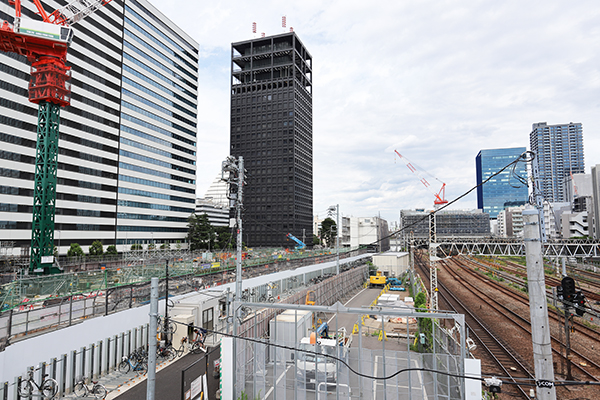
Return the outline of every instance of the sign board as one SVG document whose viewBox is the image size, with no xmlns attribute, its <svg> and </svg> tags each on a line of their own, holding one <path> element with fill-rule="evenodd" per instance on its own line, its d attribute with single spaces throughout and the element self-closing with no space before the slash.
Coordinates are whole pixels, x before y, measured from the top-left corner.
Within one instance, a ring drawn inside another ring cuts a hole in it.
<svg viewBox="0 0 600 400">
<path fill-rule="evenodd" d="M 191 382 L 191 399 L 194 400 L 199 396 L 202 391 L 202 376 L 200 376 Z"/>
<path fill-rule="evenodd" d="M 52 255 L 50 256 L 42 256 L 41 259 L 41 263 L 44 264 L 49 264 L 54 262 L 54 256 Z"/>
</svg>

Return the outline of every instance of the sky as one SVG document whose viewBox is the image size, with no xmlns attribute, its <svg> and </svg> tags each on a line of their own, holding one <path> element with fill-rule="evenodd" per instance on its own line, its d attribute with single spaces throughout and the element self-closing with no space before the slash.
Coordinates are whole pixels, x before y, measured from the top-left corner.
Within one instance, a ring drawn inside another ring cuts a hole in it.
<svg viewBox="0 0 600 400">
<path fill-rule="evenodd" d="M 282 34 L 281 19 L 283 14 L 313 57 L 313 154 L 314 214 L 325 218 L 328 206 L 339 204 L 343 216 L 365 217 L 379 215 L 391 224 L 398 220 L 400 209 L 433 208 L 433 195 L 396 155 L 394 149 L 419 167 L 436 193 L 442 185 L 430 175 L 446 183 L 446 200 L 455 199 L 476 185 L 475 158 L 480 149 L 516 147 L 528 147 L 532 123 L 582 122 L 586 172 L 600 161 L 600 8 L 596 1 L 475 1 L 422 0 L 418 1 L 261 1 L 193 2 L 181 0 L 165 0 L 152 3 L 200 44 L 199 81 L 197 194 L 201 197 L 220 171 L 221 163 L 229 153 L 230 81 L 231 42 L 253 39 L 252 23 L 256 21 L 258 33 Z M 457 209 L 477 208 L 475 191 L 450 207 Z"/>
</svg>

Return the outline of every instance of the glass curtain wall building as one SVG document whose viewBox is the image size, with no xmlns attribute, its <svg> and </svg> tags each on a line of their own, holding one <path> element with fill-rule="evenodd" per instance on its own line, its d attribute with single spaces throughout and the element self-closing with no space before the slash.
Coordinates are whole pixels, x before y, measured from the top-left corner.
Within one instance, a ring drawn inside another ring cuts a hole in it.
<svg viewBox="0 0 600 400">
<path fill-rule="evenodd" d="M 313 187 L 312 140 L 312 57 L 294 32 L 240 42 L 232 43 L 231 124 L 231 156 L 244 156 L 244 165 L 247 170 L 247 185 L 244 192 L 244 242 L 249 246 L 292 247 L 296 244 L 285 236 L 289 233 L 312 244 Z"/>
<path fill-rule="evenodd" d="M 61 110 L 55 228 L 55 244 L 63 255 L 72 241 L 86 248 L 96 239 L 105 245 L 117 244 L 120 252 L 134 243 L 185 241 L 187 217 L 195 210 L 198 56 L 198 44 L 145 0 L 114 0 L 74 26 L 75 36 L 66 60 L 72 68 L 72 104 Z M 0 52 L 0 169 L 2 176 L 0 187 L 0 241 L 8 242 L 23 254 L 28 254 L 31 238 L 32 204 L 36 141 L 37 105 L 29 103 L 27 92 L 30 68 L 25 57 Z M 6 0 L 0 0 L 0 18 L 13 23 L 14 10 Z M 23 1 L 23 17 L 39 20 L 32 3 Z M 42 1 L 47 11 L 64 5 L 63 1 Z"/>
<path fill-rule="evenodd" d="M 539 185 L 545 200 L 552 203 L 568 201 L 565 178 L 571 174 L 585 173 L 582 128 L 582 123 L 573 123 L 553 125 L 549 125 L 545 122 L 534 123 L 530 135 L 530 149 L 536 154 L 539 170 Z"/>
<path fill-rule="evenodd" d="M 509 168 L 498 175 L 483 185 L 477 187 L 477 200 L 478 208 L 489 214 L 490 218 L 495 219 L 500 211 L 509 206 L 518 206 L 528 203 L 528 188 L 513 176 L 513 169 Z M 479 185 L 491 176 L 516 159 L 527 150 L 524 146 L 516 148 L 490 149 L 480 151 L 476 157 L 476 171 L 477 185 Z M 514 173 L 527 180 L 527 171 L 525 163 L 518 163 Z"/>
</svg>

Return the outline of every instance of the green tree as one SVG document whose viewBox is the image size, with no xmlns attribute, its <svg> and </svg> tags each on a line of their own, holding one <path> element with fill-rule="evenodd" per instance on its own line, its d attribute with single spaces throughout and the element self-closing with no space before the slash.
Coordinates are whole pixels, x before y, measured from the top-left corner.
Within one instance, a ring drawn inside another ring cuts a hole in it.
<svg viewBox="0 0 600 400">
<path fill-rule="evenodd" d="M 95 240 L 89 248 L 89 255 L 92 256 L 101 256 L 104 252 L 103 246 L 100 240 Z"/>
<path fill-rule="evenodd" d="M 313 234 L 313 245 L 320 245 L 321 243 L 321 242 L 318 236 Z"/>
<path fill-rule="evenodd" d="M 162 243 L 160 247 L 160 250 L 170 250 L 170 243 L 168 243 L 164 242 L 166 243 Z"/>
<path fill-rule="evenodd" d="M 191 250 L 209 249 L 214 249 L 216 236 L 214 229 L 210 223 L 206 214 L 198 215 L 194 213 L 188 219 L 188 234 L 187 238 L 190 245 Z"/>
<path fill-rule="evenodd" d="M 149 251 L 150 250 L 154 250 L 156 247 L 157 246 L 153 243 L 149 243 L 147 247 Z"/>
<path fill-rule="evenodd" d="M 134 251 L 137 250 L 143 250 L 143 246 L 139 243 L 134 243 L 133 245 L 132 243 L 130 250 Z"/>
<path fill-rule="evenodd" d="M 216 234 L 216 238 L 217 236 L 216 243 L 217 249 L 221 250 L 222 249 L 230 249 L 234 247 L 235 243 L 234 237 L 228 227 L 215 227 Z"/>
<path fill-rule="evenodd" d="M 320 239 L 326 243 L 330 247 L 335 244 L 335 237 L 337 230 L 336 223 L 332 218 L 327 218 L 321 222 Z"/>
<path fill-rule="evenodd" d="M 109 255 L 117 255 L 118 253 L 117 249 L 115 245 L 109 245 L 106 250 L 106 254 Z"/>
<path fill-rule="evenodd" d="M 84 253 L 81 247 L 78 243 L 71 243 L 70 245 L 70 249 L 68 250 L 67 255 L 69 257 L 80 257 L 84 256 Z"/>
</svg>

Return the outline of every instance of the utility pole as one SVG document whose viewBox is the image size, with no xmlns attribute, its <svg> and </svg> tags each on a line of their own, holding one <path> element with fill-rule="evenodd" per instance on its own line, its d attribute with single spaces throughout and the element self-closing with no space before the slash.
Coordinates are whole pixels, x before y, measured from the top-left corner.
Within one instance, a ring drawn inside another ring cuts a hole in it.
<svg viewBox="0 0 600 400">
<path fill-rule="evenodd" d="M 543 264 L 541 234 L 542 229 L 540 225 L 539 210 L 534 208 L 523 210 L 524 230 L 524 236 L 526 255 L 528 286 L 530 305 L 530 314 L 535 372 L 538 400 L 556 400 L 556 392 L 554 384 L 554 373 L 552 359 L 552 352 L 547 307 L 545 288 L 545 278 Z"/>
<path fill-rule="evenodd" d="M 156 367 L 156 359 L 157 337 L 156 333 L 157 329 L 158 305 L 158 294 L 159 278 L 154 276 L 151 280 L 151 294 L 149 320 L 149 335 L 148 365 L 148 370 L 147 387 L 146 400 L 155 400 Z"/>
<path fill-rule="evenodd" d="M 331 217 L 333 214 L 333 212 L 336 212 L 337 217 L 336 218 L 336 273 L 338 276 L 340 272 L 339 255 L 339 230 L 340 232 L 339 223 L 339 204 L 338 204 L 334 206 L 330 206 L 328 210 L 328 213 Z"/>
<path fill-rule="evenodd" d="M 169 303 L 168 305 L 169 299 L 169 271 L 168 258 L 165 261 L 165 312 L 163 330 L 164 328 L 164 334 L 165 346 L 168 346 L 170 343 L 170 338 L 168 313 Z"/>
<path fill-rule="evenodd" d="M 243 187 L 245 183 L 245 172 L 243 158 L 241 155 L 238 159 L 230 155 L 222 164 L 222 180 L 226 180 L 228 184 L 228 196 L 230 208 L 230 217 L 232 212 L 235 214 L 235 225 L 237 228 L 237 238 L 236 243 L 237 247 L 236 268 L 236 289 L 234 302 L 234 306 L 241 301 L 242 293 L 242 219 L 241 215 L 243 206 Z M 241 310 L 239 306 L 234 308 L 233 331 L 234 338 L 233 341 L 233 348 L 234 360 L 237 356 L 237 345 L 235 337 L 237 333 L 241 317 Z M 234 377 L 231 383 L 234 393 L 237 393 L 235 386 L 236 381 Z M 224 177 L 228 173 L 227 179 Z M 232 225 L 230 218 L 230 225 Z"/>
</svg>

